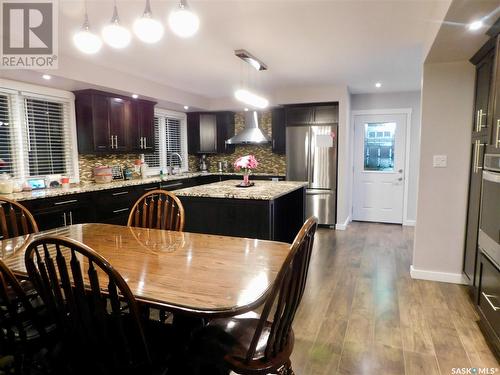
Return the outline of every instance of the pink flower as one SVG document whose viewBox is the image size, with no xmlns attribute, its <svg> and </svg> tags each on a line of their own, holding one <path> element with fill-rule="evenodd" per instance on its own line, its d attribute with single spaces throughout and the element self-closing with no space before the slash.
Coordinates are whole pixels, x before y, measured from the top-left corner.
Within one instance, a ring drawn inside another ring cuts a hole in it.
<svg viewBox="0 0 500 375">
<path fill-rule="evenodd" d="M 247 155 L 239 158 L 234 162 L 234 166 L 237 171 L 241 169 L 248 170 L 254 169 L 257 168 L 258 164 L 259 164 L 257 160 L 254 155 Z"/>
</svg>

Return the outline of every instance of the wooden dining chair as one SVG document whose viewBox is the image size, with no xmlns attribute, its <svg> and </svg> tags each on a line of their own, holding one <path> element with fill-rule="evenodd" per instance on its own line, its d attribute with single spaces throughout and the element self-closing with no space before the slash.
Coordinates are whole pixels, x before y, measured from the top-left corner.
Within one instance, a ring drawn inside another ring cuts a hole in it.
<svg viewBox="0 0 500 375">
<path fill-rule="evenodd" d="M 107 260 L 86 245 L 70 239 L 54 236 L 48 236 L 36 240 L 28 245 L 25 255 L 26 267 L 29 275 L 55 321 L 69 360 L 65 364 L 68 374 L 114 374 L 151 373 L 153 365 L 138 307 L 136 300 L 125 280 L 111 265 Z M 165 336 L 163 344 L 168 345 L 168 340 Z"/>
<path fill-rule="evenodd" d="M 42 315 L 43 305 L 34 301 L 33 297 L 28 294 L 15 276 L 4 262 L 0 259 L 0 355 L 12 355 L 14 359 L 15 374 L 21 374 L 28 373 L 34 366 L 34 359 L 35 355 L 45 348 L 49 347 L 50 343 L 50 335 L 54 330 L 54 326 L 48 321 L 44 321 Z"/>
<path fill-rule="evenodd" d="M 38 227 L 36 221 L 31 213 L 22 205 L 12 200 L 0 196 L 0 240 L 27 234 L 38 232 Z"/>
<path fill-rule="evenodd" d="M 207 344 L 199 346 L 204 350 L 214 351 L 214 336 L 226 351 L 223 359 L 224 365 L 227 369 L 239 374 L 264 374 L 273 373 L 290 375 L 294 373 L 292 369 L 290 358 L 294 343 L 294 336 L 292 325 L 296 312 L 304 292 L 315 234 L 317 227 L 317 218 L 311 217 L 303 225 L 291 246 L 289 254 L 280 271 L 264 305 L 260 318 L 242 318 L 218 319 L 211 321 L 205 329 L 208 337 L 201 332 L 198 337 Z"/>
<path fill-rule="evenodd" d="M 158 189 L 148 192 L 139 198 L 132 208 L 129 215 L 127 226 L 178 231 L 183 231 L 185 218 L 183 205 L 179 199 L 172 192 Z"/>
</svg>

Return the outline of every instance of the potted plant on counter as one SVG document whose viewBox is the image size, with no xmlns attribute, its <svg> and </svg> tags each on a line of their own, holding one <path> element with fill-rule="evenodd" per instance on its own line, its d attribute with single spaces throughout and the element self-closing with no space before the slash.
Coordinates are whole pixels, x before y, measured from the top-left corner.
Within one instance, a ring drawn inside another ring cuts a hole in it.
<svg viewBox="0 0 500 375">
<path fill-rule="evenodd" d="M 252 185 L 249 180 L 249 176 L 252 170 L 256 168 L 259 164 L 257 160 L 254 155 L 247 155 L 239 158 L 234 162 L 234 167 L 236 171 L 242 171 L 243 177 L 243 182 L 239 186 L 247 187 Z"/>
</svg>

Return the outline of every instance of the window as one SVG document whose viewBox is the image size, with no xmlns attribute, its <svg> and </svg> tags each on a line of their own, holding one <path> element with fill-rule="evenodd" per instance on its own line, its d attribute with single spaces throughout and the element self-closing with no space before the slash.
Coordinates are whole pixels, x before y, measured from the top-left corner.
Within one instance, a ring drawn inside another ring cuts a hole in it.
<svg viewBox="0 0 500 375">
<path fill-rule="evenodd" d="M 74 182 L 78 182 L 78 159 L 76 143 L 76 129 L 74 115 L 74 99 L 71 93 L 29 85 L 21 83 L 12 82 L 12 87 L 0 87 L 0 173 L 8 173 L 16 178 L 23 179 L 34 177 L 43 177 L 53 174 L 67 175 Z"/>
<path fill-rule="evenodd" d="M 148 165 L 153 173 L 158 173 L 161 169 L 165 170 L 169 166 L 174 166 L 178 167 L 183 171 L 188 171 L 187 148 L 186 119 L 185 114 L 162 110 L 157 110 L 155 113 L 155 153 L 145 155 L 145 161 Z"/>
<path fill-rule="evenodd" d="M 364 171 L 394 171 L 394 150 L 396 123 L 369 123 L 365 125 L 365 140 Z M 372 136 L 376 133 L 376 137 Z"/>
<path fill-rule="evenodd" d="M 7 173 L 13 176 L 17 175 L 15 159 L 14 146 L 14 134 L 12 113 L 11 102 L 11 98 L 9 94 L 3 93 L 0 92 L 0 173 Z"/>
</svg>

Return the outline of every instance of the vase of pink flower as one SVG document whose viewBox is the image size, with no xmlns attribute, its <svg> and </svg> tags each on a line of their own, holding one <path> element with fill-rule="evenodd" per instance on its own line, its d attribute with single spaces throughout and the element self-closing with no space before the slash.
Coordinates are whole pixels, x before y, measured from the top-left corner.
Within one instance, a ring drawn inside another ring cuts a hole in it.
<svg viewBox="0 0 500 375">
<path fill-rule="evenodd" d="M 234 162 L 234 167 L 236 171 L 242 171 L 243 177 L 243 181 L 242 185 L 244 186 L 248 186 L 250 185 L 249 178 L 251 171 L 257 167 L 259 163 L 258 162 L 254 155 L 247 155 L 239 158 Z"/>
</svg>

